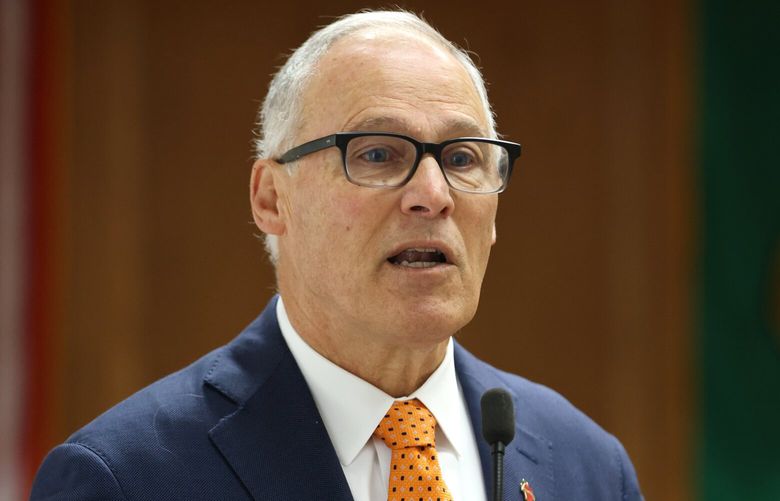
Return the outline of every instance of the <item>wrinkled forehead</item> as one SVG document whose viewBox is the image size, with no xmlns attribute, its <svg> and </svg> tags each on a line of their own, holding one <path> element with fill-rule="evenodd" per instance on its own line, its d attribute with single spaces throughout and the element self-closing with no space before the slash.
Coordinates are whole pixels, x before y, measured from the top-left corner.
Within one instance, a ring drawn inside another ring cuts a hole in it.
<svg viewBox="0 0 780 501">
<path fill-rule="evenodd" d="M 489 134 L 485 107 L 478 91 L 467 70 L 448 48 L 424 35 L 413 32 L 400 32 L 385 27 L 359 30 L 335 42 L 321 58 L 303 96 L 303 130 L 313 128 L 318 122 L 327 121 L 330 125 L 319 131 L 324 134 L 349 129 L 388 130 L 385 126 L 403 122 L 414 123 L 421 119 L 426 122 L 444 121 L 461 125 L 473 135 Z"/>
</svg>

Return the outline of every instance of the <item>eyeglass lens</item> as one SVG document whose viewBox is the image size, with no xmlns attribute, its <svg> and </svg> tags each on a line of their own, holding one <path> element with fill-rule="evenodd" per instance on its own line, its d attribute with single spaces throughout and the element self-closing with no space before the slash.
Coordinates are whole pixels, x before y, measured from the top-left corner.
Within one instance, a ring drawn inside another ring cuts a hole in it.
<svg viewBox="0 0 780 501">
<path fill-rule="evenodd" d="M 414 144 L 403 138 L 377 135 L 356 137 L 351 139 L 346 148 L 345 162 L 348 175 L 353 182 L 366 186 L 398 186 L 402 184 L 417 160 L 417 150 Z M 442 149 L 440 161 L 448 181 L 455 188 L 470 192 L 490 192 L 498 190 L 504 183 L 508 166 L 508 154 L 502 146 L 476 141 L 459 141 L 449 144 Z"/>
</svg>

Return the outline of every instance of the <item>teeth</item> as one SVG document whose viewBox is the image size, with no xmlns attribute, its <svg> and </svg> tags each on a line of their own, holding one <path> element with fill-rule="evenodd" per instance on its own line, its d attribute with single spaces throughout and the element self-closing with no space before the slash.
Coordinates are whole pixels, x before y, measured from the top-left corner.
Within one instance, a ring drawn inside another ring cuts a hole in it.
<svg viewBox="0 0 780 501">
<path fill-rule="evenodd" d="M 431 267 L 435 266 L 440 263 L 436 262 L 424 261 L 409 262 L 409 261 L 404 260 L 399 263 L 402 266 L 417 268 L 424 268 Z"/>
<path fill-rule="evenodd" d="M 437 248 L 418 247 L 408 248 L 393 257 L 388 258 L 388 261 L 395 265 L 414 268 L 428 268 L 447 263 L 447 259 L 444 253 Z"/>
</svg>

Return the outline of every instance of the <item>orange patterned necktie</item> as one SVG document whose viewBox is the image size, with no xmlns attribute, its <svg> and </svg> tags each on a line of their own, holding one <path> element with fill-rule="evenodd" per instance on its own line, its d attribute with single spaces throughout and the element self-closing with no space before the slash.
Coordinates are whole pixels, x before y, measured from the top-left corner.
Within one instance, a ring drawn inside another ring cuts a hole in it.
<svg viewBox="0 0 780 501">
<path fill-rule="evenodd" d="M 395 401 L 374 432 L 392 451 L 391 467 L 388 488 L 388 501 L 451 501 L 452 497 L 443 480 L 435 447 L 435 433 L 436 419 L 418 399 L 407 401 Z"/>
</svg>

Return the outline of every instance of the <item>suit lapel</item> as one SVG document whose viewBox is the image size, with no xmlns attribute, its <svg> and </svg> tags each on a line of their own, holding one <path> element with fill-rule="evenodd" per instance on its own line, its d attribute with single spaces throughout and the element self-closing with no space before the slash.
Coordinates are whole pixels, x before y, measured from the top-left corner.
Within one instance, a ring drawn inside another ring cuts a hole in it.
<svg viewBox="0 0 780 501">
<path fill-rule="evenodd" d="M 306 383 L 279 330 L 275 314 L 275 301 L 272 301 L 266 311 L 231 344 L 209 373 L 205 381 L 239 404 L 238 410 L 222 419 L 210 432 L 211 439 L 252 497 L 256 500 L 296 500 L 325 499 L 343 501 L 352 501 L 349 488 L 336 454 Z"/>
<path fill-rule="evenodd" d="M 552 459 L 552 443 L 520 425 L 523 410 L 518 404 L 518 398 L 506 384 L 498 378 L 497 370 L 478 360 L 456 343 L 455 348 L 455 361 L 457 374 L 466 400 L 472 424 L 477 440 L 488 499 L 491 499 L 493 480 L 491 448 L 481 436 L 482 424 L 480 402 L 482 394 L 489 389 L 497 387 L 505 388 L 512 393 L 517 417 L 515 439 L 506 447 L 504 459 L 504 492 L 503 499 L 506 501 L 522 499 L 519 489 L 522 480 L 527 480 L 533 488 L 538 500 L 554 500 L 553 466 Z"/>
<path fill-rule="evenodd" d="M 236 403 L 237 410 L 223 418 L 209 433 L 211 439 L 251 496 L 257 501 L 275 499 L 296 500 L 325 499 L 339 501 L 352 501 L 350 490 L 339 461 L 307 385 L 280 332 L 275 313 L 276 300 L 272 300 L 264 312 L 237 338 L 224 349 L 205 378 L 206 383 Z M 554 500 L 552 444 L 546 439 L 518 424 L 515 439 L 506 449 L 504 461 L 504 501 L 518 500 L 521 479 L 529 480 L 539 500 Z M 496 387 L 510 388 L 499 378 L 496 370 L 478 360 L 456 343 L 455 348 L 455 365 L 477 439 L 485 484 L 489 495 L 492 488 L 492 460 L 490 448 L 481 437 L 481 420 L 480 399 L 485 390 Z M 523 410 L 514 394 L 516 412 L 521 423 Z"/>
</svg>

